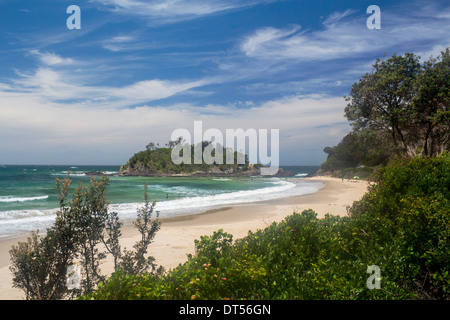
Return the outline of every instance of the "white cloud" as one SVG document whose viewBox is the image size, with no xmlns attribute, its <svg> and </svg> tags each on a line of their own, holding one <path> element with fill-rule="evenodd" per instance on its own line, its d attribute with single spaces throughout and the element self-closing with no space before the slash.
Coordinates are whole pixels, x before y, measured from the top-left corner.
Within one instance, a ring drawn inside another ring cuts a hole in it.
<svg viewBox="0 0 450 320">
<path fill-rule="evenodd" d="M 102 47 L 104 48 L 111 51 L 115 52 L 132 49 L 132 50 L 136 49 L 136 43 L 135 45 L 136 38 L 135 36 L 127 35 L 119 35 L 121 36 L 116 36 L 104 41 L 103 40 Z"/>
<path fill-rule="evenodd" d="M 416 54 L 420 56 L 422 61 L 425 61 L 432 57 L 435 58 L 436 58 L 440 56 L 442 51 L 445 51 L 446 48 L 450 47 L 450 43 L 449 41 L 447 45 L 437 45 L 433 46 L 430 50 L 428 50 L 421 52 L 419 52 Z"/>
<path fill-rule="evenodd" d="M 124 108 L 156 100 L 164 99 L 179 94 L 197 94 L 202 95 L 206 93 L 192 90 L 218 81 L 218 79 L 180 80 L 148 79 L 121 86 L 108 86 L 90 84 L 102 77 L 98 75 L 94 76 L 96 68 L 93 62 L 79 62 L 69 58 L 65 58 L 53 53 L 42 53 L 37 50 L 33 50 L 29 52 L 38 59 L 40 65 L 36 70 L 25 72 L 15 70 L 17 77 L 11 80 L 12 84 L 0 84 L 0 89 L 5 88 L 11 91 L 31 93 L 43 101 L 49 102 L 82 103 L 87 106 L 92 105 L 97 107 L 102 106 L 109 108 Z M 132 36 L 119 36 L 115 38 L 119 42 L 129 40 Z M 81 69 L 73 69 L 74 65 Z"/>
<path fill-rule="evenodd" d="M 343 12 L 335 12 L 328 17 L 323 23 L 325 25 L 329 26 L 333 26 L 341 20 L 347 16 L 355 12 L 355 10 L 347 9 L 349 10 L 347 10 Z"/>
<path fill-rule="evenodd" d="M 147 1 L 129 0 L 92 0 L 92 2 L 96 2 L 112 7 L 115 12 L 132 15 L 144 16 L 150 18 L 149 23 L 167 23 L 191 19 L 235 9 L 243 8 L 263 3 L 271 2 L 276 0 L 151 0 Z"/>
<path fill-rule="evenodd" d="M 126 99 L 134 99 L 140 101 L 148 101 L 161 99 L 169 97 L 179 93 L 181 93 L 193 88 L 202 86 L 207 82 L 201 80 L 197 81 L 178 81 L 156 80 L 147 80 L 145 81 L 140 81 L 125 87 L 117 89 L 107 88 L 106 91 L 117 98 Z"/>
<path fill-rule="evenodd" d="M 290 36 L 294 35 L 300 28 L 300 26 L 295 26 L 289 29 L 279 29 L 271 27 L 264 28 L 256 31 L 253 35 L 247 37 L 241 46 L 242 51 L 244 51 L 246 55 L 251 57 L 260 56 L 265 56 L 272 55 L 271 53 L 275 44 L 280 44 L 281 39 L 286 39 Z"/>
<path fill-rule="evenodd" d="M 428 46 L 432 43 L 439 44 L 447 44 L 450 31 L 450 22 L 448 18 L 435 19 L 434 13 L 429 11 L 427 16 L 417 19 L 413 16 L 399 14 L 387 11 L 382 11 L 382 30 L 369 30 L 366 26 L 367 15 L 359 16 L 351 19 L 347 18 L 353 11 L 348 10 L 342 13 L 333 13 L 323 23 L 323 29 L 312 31 L 302 31 L 300 25 L 287 28 L 276 28 L 270 27 L 260 29 L 243 39 L 239 49 L 248 57 L 274 63 L 282 61 L 313 61 L 330 60 L 342 58 L 360 57 L 377 52 L 381 52 L 394 49 L 399 50 L 410 50 L 419 46 Z"/>
<path fill-rule="evenodd" d="M 9 86 L 11 90 L 26 93 L 32 93 L 38 97 L 42 101 L 54 102 L 57 101 L 72 101 L 81 102 L 87 105 L 103 105 L 109 108 L 122 108 L 131 106 L 140 103 L 167 98 L 177 94 L 187 93 L 191 89 L 203 86 L 209 82 L 206 80 L 180 80 L 174 81 L 155 79 L 139 81 L 122 87 L 99 86 L 95 86 L 87 84 L 89 76 L 86 77 L 69 69 L 56 69 L 44 66 L 31 73 L 23 73 L 16 71 L 18 78 L 13 80 L 15 85 Z"/>
<path fill-rule="evenodd" d="M 70 58 L 64 58 L 54 53 L 42 53 L 37 50 L 31 50 L 30 53 L 35 56 L 43 63 L 48 66 L 59 65 L 71 65 L 76 64 L 74 60 Z"/>
</svg>

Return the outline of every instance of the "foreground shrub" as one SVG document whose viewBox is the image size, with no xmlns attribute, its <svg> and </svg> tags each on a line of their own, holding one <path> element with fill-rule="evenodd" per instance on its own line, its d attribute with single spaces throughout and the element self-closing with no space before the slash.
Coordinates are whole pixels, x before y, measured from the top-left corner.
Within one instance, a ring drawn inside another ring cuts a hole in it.
<svg viewBox="0 0 450 320">
<path fill-rule="evenodd" d="M 72 199 L 68 200 L 71 183 L 71 179 L 56 180 L 56 187 L 59 194 L 60 208 L 57 213 L 55 221 L 43 236 L 39 236 L 37 232 L 33 232 L 26 242 L 20 242 L 10 250 L 11 264 L 10 269 L 13 276 L 13 286 L 24 291 L 26 300 L 52 300 L 73 298 L 83 294 L 88 294 L 94 290 L 99 282 L 103 282 L 106 277 L 101 274 L 100 263 L 106 256 L 107 252 L 113 255 L 114 267 L 123 269 L 130 273 L 141 273 L 148 270 L 155 273 L 161 273 L 163 268 L 157 268 L 153 257 L 147 257 L 147 249 L 160 227 L 158 211 L 153 218 L 155 202 L 148 202 L 147 185 L 145 185 L 144 196 L 145 202 L 143 207 L 138 209 L 138 213 L 135 224 L 141 236 L 141 240 L 136 242 L 133 250 L 122 250 L 119 244 L 121 223 L 116 212 L 109 212 L 106 194 L 109 181 L 106 176 L 101 179 L 91 179 L 88 186 L 79 185 L 74 191 Z M 78 275 L 74 270 L 77 264 L 81 267 L 81 271 Z M 102 243 L 106 251 L 101 250 Z"/>
</svg>

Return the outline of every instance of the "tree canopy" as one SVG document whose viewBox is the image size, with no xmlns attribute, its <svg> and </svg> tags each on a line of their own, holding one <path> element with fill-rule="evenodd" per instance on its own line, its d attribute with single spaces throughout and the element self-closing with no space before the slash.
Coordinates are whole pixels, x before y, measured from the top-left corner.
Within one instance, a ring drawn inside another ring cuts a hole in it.
<svg viewBox="0 0 450 320">
<path fill-rule="evenodd" d="M 448 149 L 450 138 L 450 112 L 449 108 L 450 86 L 450 52 L 448 47 L 438 58 L 430 58 L 421 65 L 420 58 L 412 53 L 407 53 L 402 56 L 394 55 L 390 58 L 385 60 L 377 59 L 371 72 L 362 76 L 360 80 L 353 85 L 348 97 L 345 98 L 350 102 L 345 109 L 345 115 L 350 122 L 354 132 L 366 129 L 375 132 L 388 133 L 395 147 L 395 152 L 411 157 L 418 155 L 424 157 L 434 157 Z"/>
<path fill-rule="evenodd" d="M 328 158 L 322 165 L 323 170 L 332 171 L 361 166 L 375 166 L 384 165 L 394 157 L 409 158 L 417 156 L 427 158 L 433 158 L 449 149 L 450 141 L 450 49 L 446 48 L 438 57 L 421 62 L 420 57 L 412 53 L 406 53 L 400 56 L 394 55 L 387 59 L 377 59 L 373 65 L 373 69 L 361 77 L 352 87 L 346 99 L 348 103 L 345 109 L 345 116 L 349 120 L 352 130 L 336 147 L 325 147 L 324 152 L 328 154 Z"/>
</svg>

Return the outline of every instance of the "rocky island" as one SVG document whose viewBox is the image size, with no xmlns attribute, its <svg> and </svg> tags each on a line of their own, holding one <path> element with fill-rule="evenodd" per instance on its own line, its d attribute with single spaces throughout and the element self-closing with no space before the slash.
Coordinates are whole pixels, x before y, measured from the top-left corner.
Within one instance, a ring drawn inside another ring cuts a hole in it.
<svg viewBox="0 0 450 320">
<path fill-rule="evenodd" d="M 262 165 L 249 163 L 247 155 L 244 155 L 245 162 L 242 164 L 238 164 L 238 156 L 243 154 L 234 151 L 234 158 L 235 160 L 233 164 L 225 164 L 225 148 L 222 149 L 224 157 L 222 164 L 208 164 L 203 161 L 202 164 L 193 164 L 194 145 L 190 145 L 192 161 L 188 163 L 175 164 L 171 157 L 173 148 L 178 144 L 172 141 L 164 147 L 151 143 L 146 146 L 146 150 L 134 154 L 119 170 L 118 175 L 123 176 L 179 177 L 238 177 L 243 177 L 260 175 Z M 202 142 L 202 151 L 211 143 L 209 142 Z"/>
</svg>

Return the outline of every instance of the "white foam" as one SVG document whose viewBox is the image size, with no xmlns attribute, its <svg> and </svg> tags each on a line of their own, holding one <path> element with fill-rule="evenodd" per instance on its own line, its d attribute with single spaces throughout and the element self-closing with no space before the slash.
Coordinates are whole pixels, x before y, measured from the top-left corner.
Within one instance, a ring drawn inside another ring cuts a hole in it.
<svg viewBox="0 0 450 320">
<path fill-rule="evenodd" d="M 32 210 L 16 210 L 4 211 L 0 212 L 0 224 L 5 221 L 8 220 L 19 220 L 28 218 L 33 217 L 37 217 L 50 216 L 56 214 L 56 213 L 58 209 L 44 209 L 42 210 L 34 209 Z"/>
<path fill-rule="evenodd" d="M 7 236 L 29 232 L 39 230 L 44 231 L 51 226 L 55 219 L 56 215 L 57 209 L 53 209 L 49 210 L 21 210 L 0 212 L 0 236 Z"/>
<path fill-rule="evenodd" d="M 69 171 L 60 171 L 62 172 L 52 173 L 51 174 L 51 175 L 56 176 L 68 176 L 66 175 L 73 176 L 86 176 L 86 172 L 89 172 L 87 171 L 70 171 L 70 174 Z M 117 171 L 102 171 L 100 172 L 108 175 L 112 175 L 117 174 Z"/>
<path fill-rule="evenodd" d="M 72 172 L 72 170 L 69 174 L 69 171 L 63 171 L 58 173 L 53 173 L 50 175 L 57 176 L 68 176 L 66 175 L 73 176 L 85 176 L 85 172 L 83 171 Z"/>
<path fill-rule="evenodd" d="M 271 182 L 272 186 L 251 190 L 247 190 L 228 192 L 217 194 L 205 194 L 204 191 L 202 196 L 197 196 L 199 193 L 197 189 L 181 186 L 170 187 L 173 191 L 178 189 L 182 194 L 188 195 L 179 199 L 161 201 L 156 203 L 155 210 L 159 211 L 162 218 L 169 217 L 200 213 L 212 209 L 233 205 L 241 205 L 255 202 L 299 195 L 313 193 L 317 191 L 323 187 L 323 183 L 310 181 L 289 182 L 273 178 Z M 16 210 L 0 212 L 0 236 L 33 231 L 38 229 L 43 231 L 53 223 L 58 209 L 49 209 L 47 210 Z M 138 208 L 143 206 L 143 202 L 139 203 L 129 203 L 111 204 L 108 210 L 117 212 L 121 220 L 135 220 Z M 40 197 L 20 198 L 15 197 L 15 199 L 35 199 L 47 197 L 47 196 Z M 1 199 L 10 201 L 12 198 L 0 197 Z"/>
<path fill-rule="evenodd" d="M 210 195 L 187 197 L 172 200 L 156 202 L 155 210 L 159 211 L 161 217 L 168 217 L 177 216 L 185 214 L 201 213 L 211 209 L 223 207 L 230 205 L 248 204 L 249 203 L 280 198 L 313 193 L 323 187 L 323 183 L 313 182 L 305 182 L 293 183 L 285 181 L 280 181 L 274 180 L 274 186 L 252 190 L 239 191 Z M 143 205 L 140 203 L 130 203 L 128 204 L 114 204 L 110 206 L 110 210 L 118 212 L 121 217 L 125 219 L 136 216 L 136 209 Z"/>
<path fill-rule="evenodd" d="M 27 197 L 23 197 L 7 196 L 0 196 L 0 202 L 6 203 L 11 202 L 22 202 L 40 200 L 44 200 L 48 198 L 48 195 L 44 195 L 46 196 Z"/>
<path fill-rule="evenodd" d="M 108 175 L 113 175 L 119 173 L 116 171 L 102 171 L 102 173 L 104 173 Z"/>
</svg>

